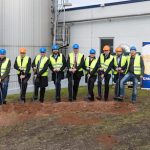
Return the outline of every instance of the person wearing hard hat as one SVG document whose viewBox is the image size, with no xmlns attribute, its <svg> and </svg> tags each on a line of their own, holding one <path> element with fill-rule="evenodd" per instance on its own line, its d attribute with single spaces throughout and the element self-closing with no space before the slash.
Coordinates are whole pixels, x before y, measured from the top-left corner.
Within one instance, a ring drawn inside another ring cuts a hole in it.
<svg viewBox="0 0 150 150">
<path fill-rule="evenodd" d="M 115 95 L 114 100 L 117 100 L 117 98 L 120 94 L 119 95 L 120 91 L 120 81 L 124 76 L 126 71 L 127 65 L 127 58 L 125 55 L 124 57 L 123 50 L 121 47 L 117 47 L 116 50 L 116 55 L 114 57 L 114 62 L 113 66 L 114 72 L 114 82 L 116 83 L 115 86 Z"/>
<path fill-rule="evenodd" d="M 0 49 L 0 105 L 5 104 L 6 104 L 6 98 L 8 89 L 9 75 L 11 67 L 11 63 L 10 59 L 6 57 L 6 50 L 4 49 Z"/>
<path fill-rule="evenodd" d="M 73 52 L 69 53 L 67 63 L 68 72 L 67 70 L 68 84 L 69 100 L 71 102 L 76 100 L 79 86 L 80 80 L 83 75 L 84 75 L 83 72 L 84 59 L 84 55 L 83 54 L 79 52 L 79 46 L 78 44 L 74 44 L 73 47 Z"/>
<path fill-rule="evenodd" d="M 61 53 L 59 51 L 59 46 L 57 44 L 53 44 L 55 45 L 52 45 L 52 54 L 50 56 L 49 61 L 50 59 L 49 67 L 52 72 L 52 80 L 54 81 L 56 93 L 56 102 L 60 102 L 61 100 L 61 80 L 64 79 L 64 70 L 66 66 L 66 61 L 65 56 Z"/>
<path fill-rule="evenodd" d="M 94 84 L 96 80 L 97 76 L 97 71 L 96 73 L 95 69 L 97 62 L 97 60 L 95 56 L 96 55 L 96 51 L 95 49 L 91 49 L 90 52 L 89 58 L 88 56 L 85 60 L 84 68 L 86 72 L 85 79 L 86 82 L 88 87 L 88 95 L 87 100 L 90 101 L 94 101 L 94 94 L 93 90 L 94 88 Z"/>
<path fill-rule="evenodd" d="M 102 98 L 102 81 L 104 78 L 104 100 L 107 101 L 108 101 L 109 89 L 109 82 L 111 77 L 112 71 L 110 70 L 112 70 L 114 58 L 113 57 L 110 53 L 110 47 L 109 45 L 105 45 L 103 48 L 103 52 L 98 59 L 98 72 L 100 71 L 101 73 L 97 75 L 100 76 L 101 80 L 98 80 L 98 95 L 97 99 L 100 100 L 102 100 L 103 96 Z"/>
<path fill-rule="evenodd" d="M 40 87 L 40 95 L 39 100 L 42 104 L 44 102 L 45 90 L 48 85 L 48 74 L 49 60 L 47 56 L 46 55 L 46 51 L 47 51 L 45 47 L 41 47 L 43 48 L 40 48 L 40 54 L 37 55 L 34 60 L 32 64 L 32 66 L 34 74 L 34 87 L 35 85 L 33 100 L 38 100 L 38 93 Z"/>
<path fill-rule="evenodd" d="M 20 55 L 16 57 L 14 65 L 14 67 L 18 72 L 17 71 L 18 76 L 18 80 L 20 87 L 21 90 L 20 95 L 20 101 L 25 102 L 26 102 L 26 93 L 28 82 L 29 78 L 30 80 L 31 74 L 31 59 L 30 57 L 26 55 L 26 48 L 20 48 L 19 51 Z"/>
<path fill-rule="evenodd" d="M 137 97 L 137 93 L 138 81 L 140 81 L 143 77 L 144 73 L 144 69 L 145 69 L 143 60 L 141 56 L 137 54 L 137 50 L 135 46 L 131 46 L 130 49 L 130 54 L 127 59 L 128 64 L 127 67 L 126 74 L 122 79 L 120 82 L 120 96 L 118 98 L 119 100 L 123 100 L 124 96 L 124 84 L 129 81 L 132 81 L 133 83 L 133 90 L 131 100 L 133 104 L 136 102 Z"/>
</svg>

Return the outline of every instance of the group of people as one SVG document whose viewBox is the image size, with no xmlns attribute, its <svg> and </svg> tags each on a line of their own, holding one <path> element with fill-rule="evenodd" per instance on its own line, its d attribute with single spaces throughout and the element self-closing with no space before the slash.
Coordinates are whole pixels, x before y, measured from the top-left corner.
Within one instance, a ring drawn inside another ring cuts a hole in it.
<svg viewBox="0 0 150 150">
<path fill-rule="evenodd" d="M 20 102 L 26 102 L 26 93 L 28 82 L 31 76 L 31 67 L 33 71 L 33 76 L 34 90 L 33 99 L 34 101 L 38 100 L 42 103 L 44 102 L 45 90 L 48 85 L 48 80 L 49 68 L 52 72 L 52 79 L 55 85 L 56 93 L 56 97 L 55 101 L 60 103 L 61 99 L 61 80 L 65 78 L 64 73 L 67 67 L 68 89 L 69 96 L 68 99 L 71 102 L 76 101 L 80 82 L 81 78 L 85 73 L 85 81 L 87 84 L 88 90 L 88 94 L 86 98 L 87 101 L 94 101 L 94 84 L 98 78 L 98 96 L 95 98 L 98 100 L 103 100 L 108 101 L 109 95 L 109 82 L 111 78 L 112 72 L 114 72 L 115 92 L 114 100 L 123 101 L 124 95 L 124 84 L 129 80 L 133 81 L 132 103 L 136 103 L 138 81 L 143 77 L 144 73 L 144 65 L 142 57 L 136 53 L 137 50 L 135 46 L 131 46 L 129 56 L 125 56 L 121 47 L 117 47 L 115 56 L 111 55 L 110 46 L 106 44 L 103 48 L 103 54 L 102 52 L 97 60 L 96 55 L 96 49 L 90 49 L 88 58 L 84 58 L 84 54 L 80 53 L 80 49 L 78 44 L 73 44 L 73 50 L 68 56 L 67 61 L 63 54 L 59 52 L 60 47 L 56 44 L 52 46 L 52 53 L 48 58 L 46 52 L 47 51 L 45 47 L 40 48 L 40 53 L 36 56 L 32 63 L 30 57 L 26 55 L 26 48 L 20 48 L 20 55 L 16 57 L 14 67 L 17 71 L 18 76 L 18 80 L 20 87 Z M 6 104 L 6 100 L 9 78 L 11 63 L 10 59 L 6 57 L 6 49 L 0 49 L 0 104 Z M 104 81 L 104 92 L 102 92 L 102 84 Z"/>
</svg>

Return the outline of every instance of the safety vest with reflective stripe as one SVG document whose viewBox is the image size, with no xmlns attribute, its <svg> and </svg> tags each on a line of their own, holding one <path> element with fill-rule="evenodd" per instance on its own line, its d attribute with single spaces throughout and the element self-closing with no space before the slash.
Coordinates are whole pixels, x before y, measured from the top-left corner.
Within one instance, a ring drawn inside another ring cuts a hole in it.
<svg viewBox="0 0 150 150">
<path fill-rule="evenodd" d="M 55 68 L 60 69 L 63 65 L 63 55 L 61 53 L 60 56 L 59 55 L 57 59 L 56 59 L 52 56 L 54 55 L 50 55 L 50 61 L 54 69 L 57 69 Z"/>
<path fill-rule="evenodd" d="M 9 58 L 5 58 L 7 59 L 2 63 L 1 68 L 1 76 L 3 76 L 6 71 L 8 63 L 9 63 Z"/>
<path fill-rule="evenodd" d="M 90 60 L 89 56 L 87 59 L 86 57 L 85 63 L 85 67 L 90 70 L 90 72 L 94 69 L 97 63 L 97 59 L 96 58 L 92 61 L 90 65 L 89 64 Z"/>
<path fill-rule="evenodd" d="M 46 56 L 43 57 L 41 55 L 37 55 L 35 61 L 36 68 L 40 60 L 41 59 L 41 60 L 38 71 L 40 72 L 44 67 L 44 66 L 46 63 L 48 59 L 48 57 Z M 48 69 L 41 75 L 44 76 L 48 76 Z M 40 58 L 42 57 L 42 59 Z"/>
<path fill-rule="evenodd" d="M 26 56 L 23 58 L 20 57 L 22 56 L 18 56 L 17 59 L 17 64 L 19 68 L 20 69 L 24 71 L 25 72 L 27 68 L 28 60 L 29 62 L 29 58 L 30 57 Z M 21 59 L 23 59 L 22 64 L 21 63 Z M 18 71 L 18 74 L 20 74 L 20 71 Z M 28 73 L 31 73 L 31 69 L 30 72 Z"/>
<path fill-rule="evenodd" d="M 125 66 L 127 59 L 127 57 L 123 55 L 121 57 L 121 66 L 119 67 L 121 67 Z M 117 58 L 117 56 L 114 56 L 114 66 L 117 67 L 118 67 Z M 117 71 L 114 71 L 114 74 L 117 74 Z"/>
<path fill-rule="evenodd" d="M 73 68 L 75 64 L 74 63 L 75 59 L 74 61 L 75 57 L 75 54 L 74 53 L 70 53 L 69 55 L 70 59 L 70 67 Z M 79 66 L 81 62 L 81 60 L 83 56 L 83 54 L 79 53 L 78 52 L 77 65 L 78 66 Z M 84 69 L 82 68 L 78 71 L 82 71 Z"/>
<path fill-rule="evenodd" d="M 104 70 L 105 72 L 107 70 L 110 64 L 114 57 L 111 55 L 110 54 L 110 58 L 106 59 L 106 61 L 104 61 L 104 55 L 102 53 L 100 56 L 100 64 L 101 66 Z M 111 74 L 113 72 L 111 71 L 108 73 Z"/>
<path fill-rule="evenodd" d="M 141 66 L 140 59 L 141 59 L 139 55 L 136 55 L 134 61 L 134 74 L 137 75 L 141 75 Z M 128 64 L 128 66 L 127 69 L 128 67 L 127 71 L 128 71 L 130 63 L 131 56 L 128 56 L 127 60 Z"/>
</svg>

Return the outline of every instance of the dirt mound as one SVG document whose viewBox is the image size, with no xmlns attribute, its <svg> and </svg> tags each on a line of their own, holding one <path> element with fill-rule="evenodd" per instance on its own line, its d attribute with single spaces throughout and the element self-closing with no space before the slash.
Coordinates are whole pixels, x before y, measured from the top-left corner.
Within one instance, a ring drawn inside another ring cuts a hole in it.
<svg viewBox="0 0 150 150">
<path fill-rule="evenodd" d="M 58 119 L 58 123 L 68 125 L 93 125 L 101 122 L 101 118 L 96 117 L 92 117 L 85 115 L 81 114 L 83 115 L 80 114 L 73 113 L 69 114 L 64 114 Z"/>
<path fill-rule="evenodd" d="M 70 102 L 53 103 L 47 102 L 42 104 L 37 102 L 36 103 L 16 104 L 10 104 L 4 105 L 0 107 L 0 126 L 7 126 L 12 125 L 16 123 L 25 121 L 38 118 L 50 116 L 48 115 L 53 114 L 60 114 L 62 115 L 59 121 L 61 123 L 65 123 L 70 122 L 73 124 L 83 124 L 83 122 L 86 124 L 93 124 L 99 121 L 99 119 L 95 118 L 90 118 L 89 116 L 71 115 L 69 114 L 72 113 L 81 113 L 88 112 L 97 113 L 116 114 L 123 115 L 121 114 L 126 114 L 134 112 L 138 111 L 137 110 L 136 106 L 133 105 L 129 103 L 119 103 L 111 101 L 112 102 L 97 102 L 99 101 L 89 103 L 85 102 L 81 101 L 83 102 L 78 102 L 68 103 Z"/>
<path fill-rule="evenodd" d="M 97 141 L 98 141 L 104 145 L 107 149 L 111 149 L 113 146 L 113 145 L 117 143 L 117 137 L 113 135 L 102 135 L 98 137 L 97 136 Z"/>
</svg>

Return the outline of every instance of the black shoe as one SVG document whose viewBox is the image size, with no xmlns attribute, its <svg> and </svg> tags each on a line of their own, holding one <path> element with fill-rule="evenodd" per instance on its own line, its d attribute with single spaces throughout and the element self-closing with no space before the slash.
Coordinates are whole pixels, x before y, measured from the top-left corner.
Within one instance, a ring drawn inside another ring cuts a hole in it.
<svg viewBox="0 0 150 150">
<path fill-rule="evenodd" d="M 41 104 L 42 103 L 44 102 L 44 99 L 41 99 L 39 100 Z"/>
<path fill-rule="evenodd" d="M 56 99 L 56 101 L 60 102 L 61 101 L 60 97 L 57 96 Z"/>
<path fill-rule="evenodd" d="M 132 100 L 132 104 L 135 104 L 137 102 L 134 100 Z"/>
<path fill-rule="evenodd" d="M 22 100 L 19 100 L 19 102 L 20 104 L 24 104 L 25 103 L 24 100 L 20 99 Z"/>
<path fill-rule="evenodd" d="M 39 99 L 37 97 L 33 97 L 32 100 L 33 101 L 37 101 Z"/>
<path fill-rule="evenodd" d="M 118 101 L 118 97 L 117 96 L 113 98 L 115 101 Z"/>
<path fill-rule="evenodd" d="M 101 99 L 102 101 L 102 97 L 98 96 L 95 98 L 100 101 Z"/>
<path fill-rule="evenodd" d="M 123 102 L 123 97 L 121 96 L 116 98 L 118 99 L 117 100 L 121 102 Z"/>
<path fill-rule="evenodd" d="M 7 102 L 8 101 L 3 101 L 3 105 L 4 103 L 6 106 Z"/>
<path fill-rule="evenodd" d="M 56 103 L 61 102 L 61 101 L 60 97 L 59 99 L 56 99 Z"/>
<path fill-rule="evenodd" d="M 108 98 L 104 98 L 104 101 L 108 101 Z"/>
<path fill-rule="evenodd" d="M 73 101 L 76 101 L 77 100 L 75 96 L 73 99 Z"/>
<path fill-rule="evenodd" d="M 91 96 L 87 97 L 87 101 L 91 102 L 94 101 L 94 97 L 89 97 Z"/>
<path fill-rule="evenodd" d="M 71 98 L 69 98 L 68 101 L 71 102 L 74 100 Z"/>
<path fill-rule="evenodd" d="M 57 103 L 61 102 L 56 100 L 54 101 L 53 102 L 53 103 Z"/>
<path fill-rule="evenodd" d="M 24 97 L 22 98 L 21 99 L 25 104 L 26 100 Z"/>
</svg>

